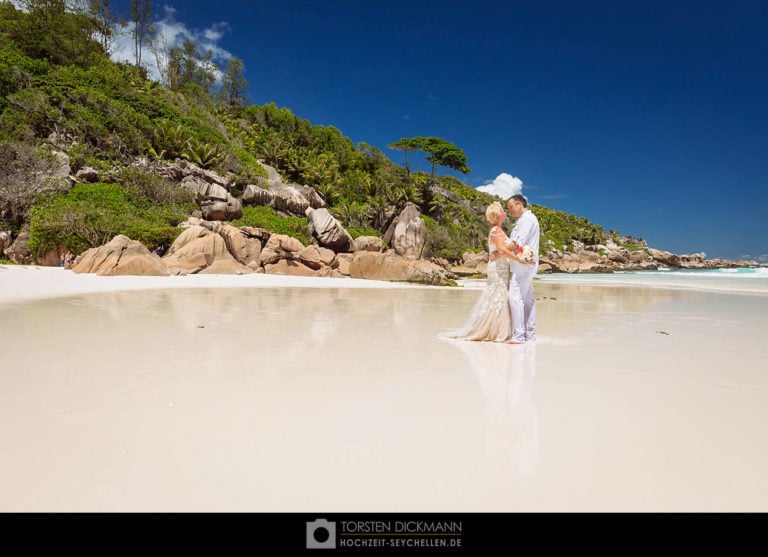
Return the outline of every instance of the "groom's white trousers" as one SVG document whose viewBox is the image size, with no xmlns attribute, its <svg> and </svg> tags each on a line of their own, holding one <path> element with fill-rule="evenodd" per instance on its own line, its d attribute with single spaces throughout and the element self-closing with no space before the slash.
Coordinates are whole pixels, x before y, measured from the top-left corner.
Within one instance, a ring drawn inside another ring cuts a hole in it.
<svg viewBox="0 0 768 557">
<path fill-rule="evenodd" d="M 536 339 L 536 311 L 533 290 L 533 281 L 538 269 L 538 264 L 528 265 L 510 262 L 510 270 L 512 274 L 510 278 L 509 297 L 513 329 L 513 339 L 520 342 Z"/>
</svg>

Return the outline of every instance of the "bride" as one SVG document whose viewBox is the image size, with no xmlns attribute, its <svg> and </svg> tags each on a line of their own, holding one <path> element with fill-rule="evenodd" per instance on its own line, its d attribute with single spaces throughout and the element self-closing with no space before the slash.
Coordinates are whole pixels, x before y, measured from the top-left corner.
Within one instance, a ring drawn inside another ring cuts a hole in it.
<svg viewBox="0 0 768 557">
<path fill-rule="evenodd" d="M 486 209 L 486 217 L 491 226 L 488 238 L 489 259 L 486 286 L 474 306 L 465 325 L 460 329 L 440 334 L 441 337 L 475 341 L 487 341 L 517 343 L 511 340 L 513 331 L 509 301 L 509 283 L 510 279 L 509 260 L 525 263 L 505 245 L 507 237 L 500 226 L 507 220 L 507 215 L 499 202 L 495 202 Z"/>
</svg>

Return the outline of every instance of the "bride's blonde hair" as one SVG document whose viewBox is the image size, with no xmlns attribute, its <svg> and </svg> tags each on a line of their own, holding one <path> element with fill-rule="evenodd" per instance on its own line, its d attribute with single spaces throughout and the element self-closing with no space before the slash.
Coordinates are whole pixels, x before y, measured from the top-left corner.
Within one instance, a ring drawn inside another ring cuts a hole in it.
<svg viewBox="0 0 768 557">
<path fill-rule="evenodd" d="M 503 215 L 505 212 L 500 202 L 493 202 L 486 210 L 486 217 L 489 223 L 494 224 L 499 216 Z"/>
</svg>

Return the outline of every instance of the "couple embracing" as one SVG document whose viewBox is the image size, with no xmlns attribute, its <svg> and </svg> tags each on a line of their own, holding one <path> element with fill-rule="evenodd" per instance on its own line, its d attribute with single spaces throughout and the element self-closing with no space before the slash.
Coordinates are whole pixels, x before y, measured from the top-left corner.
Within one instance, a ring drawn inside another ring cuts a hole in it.
<svg viewBox="0 0 768 557">
<path fill-rule="evenodd" d="M 507 201 L 511 216 L 517 219 L 508 238 L 501 227 L 508 216 L 499 202 L 492 203 L 486 210 L 486 216 L 491 226 L 488 238 L 489 261 L 487 285 L 472 310 L 464 327 L 440 336 L 466 340 L 504 342 L 511 344 L 519 344 L 536 339 L 536 311 L 533 293 L 533 279 L 538 269 L 540 228 L 536 216 L 532 213 L 524 196 L 516 194 Z"/>
</svg>

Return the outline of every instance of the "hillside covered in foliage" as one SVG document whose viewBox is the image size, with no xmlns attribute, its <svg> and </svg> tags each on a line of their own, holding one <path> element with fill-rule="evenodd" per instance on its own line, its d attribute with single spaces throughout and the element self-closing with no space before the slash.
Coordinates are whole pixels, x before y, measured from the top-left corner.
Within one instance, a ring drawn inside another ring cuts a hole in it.
<svg viewBox="0 0 768 557">
<path fill-rule="evenodd" d="M 27 0 L 25 12 L 0 1 L 0 230 L 16 238 L 26 226 L 32 253 L 60 245 L 77 254 L 122 233 L 161 253 L 181 231 L 177 226 L 196 210 L 192 194 L 153 172 L 151 163 L 183 159 L 231 178 L 233 191 L 240 192 L 266 173 L 259 160 L 277 169 L 286 181 L 315 188 L 333 214 L 353 236 L 372 235 L 382 237 L 394 219 L 408 203 L 416 204 L 428 227 L 424 257 L 460 261 L 463 252 L 484 250 L 487 231 L 485 207 L 498 198 L 482 193 L 452 176 L 441 176 L 436 170 L 443 166 L 469 171 L 460 149 L 434 138 L 425 138 L 412 150 L 426 153 L 433 172 L 415 172 L 386 156 L 380 148 L 362 143 L 356 145 L 334 126 L 318 126 L 272 103 L 261 106 L 246 104 L 242 61 L 236 58 L 221 70 L 191 42 L 163 53 L 168 62 L 160 82 L 150 80 L 144 68 L 109 60 L 109 27 L 104 25 L 104 2 L 77 3 L 80 9 L 63 0 Z M 574 240 L 587 244 L 600 244 L 606 236 L 602 227 L 575 216 L 539 206 L 533 207 L 543 228 L 542 248 L 566 249 Z M 235 224 L 261 227 L 307 240 L 304 219 L 287 216 L 267 207 L 246 207 Z M 99 183 L 66 184 L 67 177 L 87 167 L 99 171 Z M 62 153 L 67 154 L 68 176 L 57 174 Z"/>
</svg>

